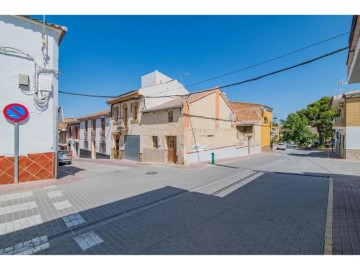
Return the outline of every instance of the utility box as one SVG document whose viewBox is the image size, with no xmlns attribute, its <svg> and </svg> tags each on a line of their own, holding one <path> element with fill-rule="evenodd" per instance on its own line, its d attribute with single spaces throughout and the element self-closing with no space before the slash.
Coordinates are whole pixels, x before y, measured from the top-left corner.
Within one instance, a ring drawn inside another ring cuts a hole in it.
<svg viewBox="0 0 360 270">
<path fill-rule="evenodd" d="M 25 74 L 19 74 L 18 76 L 18 80 L 19 86 L 29 86 L 29 76 Z"/>
</svg>

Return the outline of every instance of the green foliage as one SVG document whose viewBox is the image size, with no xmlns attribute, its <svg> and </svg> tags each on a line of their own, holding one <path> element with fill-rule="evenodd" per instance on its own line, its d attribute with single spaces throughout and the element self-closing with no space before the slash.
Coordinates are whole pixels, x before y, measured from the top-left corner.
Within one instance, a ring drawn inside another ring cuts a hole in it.
<svg viewBox="0 0 360 270">
<path fill-rule="evenodd" d="M 282 128 L 282 132 L 281 136 L 284 141 L 294 141 L 301 144 L 307 144 L 317 137 L 317 135 L 313 134 L 308 126 L 316 127 L 318 133 L 319 145 L 323 145 L 327 139 L 332 139 L 332 123 L 334 118 L 337 114 L 336 110 L 330 106 L 330 97 L 325 96 L 319 100 L 308 105 L 307 108 L 299 110 L 295 113 L 289 114 L 286 121 L 282 121 L 283 125 Z"/>
<path fill-rule="evenodd" d="M 301 110 L 307 118 L 311 126 L 316 127 L 319 135 L 319 141 L 320 145 L 323 145 L 327 139 L 332 139 L 332 123 L 334 118 L 337 114 L 336 110 L 330 106 L 330 97 L 326 96 L 315 102 L 308 105 L 307 109 Z"/>
<path fill-rule="evenodd" d="M 310 143 L 314 138 L 314 134 L 311 131 L 308 125 L 308 121 L 307 119 L 303 114 L 299 113 L 293 113 L 288 115 L 287 119 L 284 121 L 282 121 L 281 136 L 281 140 L 284 141 L 293 141 L 297 144 L 302 145 L 306 145 Z"/>
</svg>

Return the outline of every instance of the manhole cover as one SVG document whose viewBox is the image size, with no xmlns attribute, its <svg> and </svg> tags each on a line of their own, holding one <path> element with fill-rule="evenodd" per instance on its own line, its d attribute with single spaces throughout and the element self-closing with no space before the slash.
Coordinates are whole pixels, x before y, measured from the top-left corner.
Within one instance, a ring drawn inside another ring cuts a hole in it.
<svg viewBox="0 0 360 270">
<path fill-rule="evenodd" d="M 153 175 L 159 173 L 157 172 L 146 172 L 147 175 Z"/>
</svg>

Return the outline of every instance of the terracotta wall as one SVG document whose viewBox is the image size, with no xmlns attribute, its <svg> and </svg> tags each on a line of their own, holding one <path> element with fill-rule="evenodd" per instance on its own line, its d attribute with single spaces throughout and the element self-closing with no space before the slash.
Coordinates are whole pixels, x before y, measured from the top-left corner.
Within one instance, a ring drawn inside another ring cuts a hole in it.
<svg viewBox="0 0 360 270">
<path fill-rule="evenodd" d="M 19 182 L 24 182 L 40 180 L 45 179 L 54 179 L 54 159 L 55 157 L 53 151 L 48 153 L 43 153 L 29 154 L 26 156 L 19 156 Z M 0 156 L 0 184 L 10 184 L 14 182 L 14 157 L 8 157 Z"/>
</svg>

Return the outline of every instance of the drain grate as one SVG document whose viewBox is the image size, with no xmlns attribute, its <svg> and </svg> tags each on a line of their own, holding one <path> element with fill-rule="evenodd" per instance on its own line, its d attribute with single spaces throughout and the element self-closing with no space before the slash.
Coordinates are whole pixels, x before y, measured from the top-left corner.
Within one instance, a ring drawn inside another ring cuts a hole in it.
<svg viewBox="0 0 360 270">
<path fill-rule="evenodd" d="M 146 172 L 147 175 L 153 175 L 158 174 L 158 172 Z"/>
</svg>

